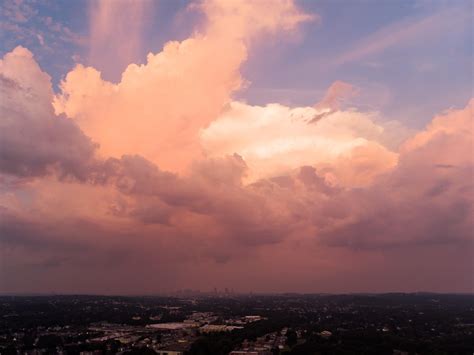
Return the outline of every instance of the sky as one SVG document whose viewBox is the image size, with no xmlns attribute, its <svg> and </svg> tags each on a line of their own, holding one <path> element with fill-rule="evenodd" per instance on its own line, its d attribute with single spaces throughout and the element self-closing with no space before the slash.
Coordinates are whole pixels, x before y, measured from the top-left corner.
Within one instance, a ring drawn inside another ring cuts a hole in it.
<svg viewBox="0 0 474 355">
<path fill-rule="evenodd" d="M 281 0 L 118 0 L 61 1 L 39 0 L 1 0 L 0 9 L 0 293 L 156 294 L 181 289 L 209 290 L 231 288 L 239 292 L 473 292 L 474 178 L 473 111 L 473 5 L 471 1 Z"/>
</svg>

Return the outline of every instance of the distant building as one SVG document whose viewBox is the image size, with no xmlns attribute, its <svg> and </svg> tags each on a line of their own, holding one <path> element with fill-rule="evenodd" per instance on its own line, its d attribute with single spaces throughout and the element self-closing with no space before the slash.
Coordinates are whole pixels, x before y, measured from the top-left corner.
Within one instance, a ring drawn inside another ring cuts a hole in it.
<svg viewBox="0 0 474 355">
<path fill-rule="evenodd" d="M 161 349 L 159 350 L 155 350 L 156 354 L 161 355 L 184 355 L 185 353 L 184 351 L 174 350 L 169 350 Z"/>
<path fill-rule="evenodd" d="M 209 324 L 205 325 L 200 328 L 200 331 L 204 333 L 219 332 L 227 332 L 231 331 L 235 329 L 240 329 L 244 328 L 239 326 L 219 325 L 212 325 Z"/>
<path fill-rule="evenodd" d="M 319 335 L 324 338 L 328 338 L 332 336 L 332 333 L 329 331 L 325 330 L 321 332 L 320 331 Z"/>
<path fill-rule="evenodd" d="M 172 322 L 168 323 L 160 323 L 150 324 L 146 326 L 148 328 L 164 330 L 178 330 L 182 329 L 195 328 L 199 326 L 199 324 L 194 322 Z"/>
<path fill-rule="evenodd" d="M 247 322 L 253 322 L 257 321 L 262 320 L 262 317 L 258 315 L 249 315 L 244 317 Z"/>
<path fill-rule="evenodd" d="M 179 343 L 172 344 L 160 349 L 155 349 L 154 351 L 159 355 L 183 355 L 188 351 L 190 347 L 190 343 L 186 342 L 177 342 Z"/>
</svg>

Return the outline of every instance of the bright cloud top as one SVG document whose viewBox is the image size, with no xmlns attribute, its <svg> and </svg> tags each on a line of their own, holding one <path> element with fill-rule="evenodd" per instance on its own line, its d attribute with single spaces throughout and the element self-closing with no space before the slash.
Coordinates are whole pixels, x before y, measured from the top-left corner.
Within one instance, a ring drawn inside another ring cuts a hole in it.
<svg viewBox="0 0 474 355">
<path fill-rule="evenodd" d="M 207 17 L 202 30 L 182 42 L 168 42 L 160 53 L 148 55 L 146 64 L 139 66 L 132 64 L 125 70 L 119 83 L 115 84 L 102 80 L 98 71 L 90 67 L 79 66 L 69 73 L 61 86 L 62 90 L 55 102 L 56 111 L 65 113 L 78 122 L 84 132 L 100 144 L 103 155 L 140 154 L 168 169 L 181 170 L 193 159 L 200 156 L 198 137 L 199 130 L 213 121 L 230 101 L 232 93 L 241 88 L 244 81 L 238 69 L 247 58 L 249 44 L 264 35 L 295 30 L 299 23 L 310 20 L 310 16 L 302 14 L 292 2 L 284 1 L 255 3 L 232 1 L 207 1 L 199 5 Z M 128 132 L 125 140 L 123 133 Z"/>
</svg>

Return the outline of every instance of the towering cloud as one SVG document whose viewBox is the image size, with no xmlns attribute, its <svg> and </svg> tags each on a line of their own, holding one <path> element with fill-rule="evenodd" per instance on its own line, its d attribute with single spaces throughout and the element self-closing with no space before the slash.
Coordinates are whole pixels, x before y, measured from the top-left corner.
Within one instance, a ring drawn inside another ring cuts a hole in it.
<svg viewBox="0 0 474 355">
<path fill-rule="evenodd" d="M 177 171 L 184 169 L 192 159 L 200 156 L 199 131 L 213 121 L 230 100 L 232 93 L 242 87 L 243 81 L 239 71 L 241 65 L 246 60 L 250 43 L 265 34 L 295 30 L 297 25 L 312 18 L 300 12 L 291 1 L 273 1 L 270 7 L 268 2 L 251 2 L 210 0 L 199 5 L 206 16 L 206 21 L 202 30 L 182 42 L 168 42 L 160 53 L 148 55 L 146 64 L 140 66 L 133 64 L 127 66 L 118 85 L 102 80 L 99 72 L 93 68 L 79 66 L 69 73 L 61 86 L 62 91 L 55 102 L 56 112 L 62 112 L 73 118 L 88 135 L 98 142 L 103 155 L 140 154 L 165 168 Z"/>
<path fill-rule="evenodd" d="M 208 0 L 197 6 L 207 16 L 200 30 L 182 42 L 169 42 L 159 54 L 149 54 L 145 65 L 129 64 L 117 85 L 102 79 L 99 70 L 79 65 L 67 74 L 55 96 L 48 75 L 41 70 L 29 50 L 19 46 L 0 61 L 1 98 L 0 133 L 0 246 L 1 250 L 0 291 L 32 291 L 134 293 L 154 292 L 181 287 L 211 288 L 216 285 L 242 284 L 241 290 L 276 291 L 366 291 L 399 290 L 472 291 L 469 275 L 472 257 L 473 214 L 473 99 L 465 108 L 446 111 L 410 139 L 404 139 L 375 112 L 365 112 L 339 104 L 342 97 L 355 94 L 351 84 L 336 82 L 316 107 L 290 107 L 275 103 L 258 106 L 234 100 L 233 93 L 245 87 L 240 68 L 254 45 L 271 35 L 294 31 L 311 17 L 301 12 L 291 1 L 251 2 Z M 399 149 L 393 140 L 404 140 Z"/>
</svg>

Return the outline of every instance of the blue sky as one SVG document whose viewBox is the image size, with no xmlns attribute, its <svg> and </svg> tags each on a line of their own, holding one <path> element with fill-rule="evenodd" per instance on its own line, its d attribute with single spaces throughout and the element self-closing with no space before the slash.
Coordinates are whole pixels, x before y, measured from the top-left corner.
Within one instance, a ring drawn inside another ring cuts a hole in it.
<svg viewBox="0 0 474 355">
<path fill-rule="evenodd" d="M 298 35 L 287 38 L 269 38 L 253 44 L 249 59 L 242 71 L 250 85 L 237 96 L 253 104 L 265 104 L 269 102 L 278 102 L 290 105 L 312 105 L 320 99 L 329 85 L 336 80 L 342 80 L 357 86 L 361 92 L 353 104 L 368 110 L 380 111 L 385 119 L 396 119 L 411 127 L 422 127 L 434 114 L 451 107 L 462 107 L 472 95 L 473 4 L 468 0 L 441 1 L 340 0 L 336 1 L 301 0 L 297 3 L 307 12 L 319 15 L 318 19 L 304 25 Z M 1 5 L 1 30 L 0 35 L 2 55 L 18 45 L 23 45 L 33 52 L 44 70 L 51 75 L 55 86 L 76 63 L 96 65 L 88 62 L 89 10 L 91 2 L 76 0 L 72 1 L 26 0 L 18 4 L 11 0 L 2 0 Z M 148 52 L 158 52 L 167 41 L 184 39 L 192 32 L 199 20 L 199 13 L 187 9 L 189 2 L 182 0 L 162 0 L 155 3 L 143 32 L 143 47 L 134 62 L 143 63 Z M 120 77 L 120 70 L 112 72 L 106 67 L 99 67 L 105 78 L 117 82 Z"/>
</svg>

